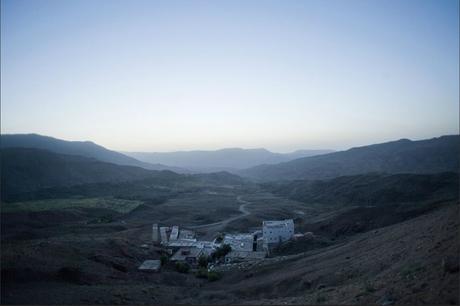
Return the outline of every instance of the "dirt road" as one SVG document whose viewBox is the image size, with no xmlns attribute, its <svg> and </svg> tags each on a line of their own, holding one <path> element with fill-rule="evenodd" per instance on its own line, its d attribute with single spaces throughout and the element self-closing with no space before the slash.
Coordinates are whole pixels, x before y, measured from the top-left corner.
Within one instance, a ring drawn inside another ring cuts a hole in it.
<svg viewBox="0 0 460 306">
<path fill-rule="evenodd" d="M 247 205 L 252 203 L 250 202 L 242 199 L 241 196 L 237 196 L 236 201 L 241 204 L 238 209 L 242 214 L 236 216 L 230 217 L 221 221 L 207 224 L 193 226 L 189 226 L 188 228 L 193 229 L 205 229 L 206 231 L 206 235 L 202 238 L 204 239 L 209 238 L 215 234 L 217 232 L 226 226 L 231 222 L 251 214 L 251 212 L 246 209 Z"/>
</svg>

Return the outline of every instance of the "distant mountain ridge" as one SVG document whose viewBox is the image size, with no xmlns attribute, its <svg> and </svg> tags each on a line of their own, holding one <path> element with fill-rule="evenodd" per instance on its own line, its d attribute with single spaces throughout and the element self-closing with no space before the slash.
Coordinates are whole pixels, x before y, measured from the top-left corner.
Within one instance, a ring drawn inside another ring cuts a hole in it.
<svg viewBox="0 0 460 306">
<path fill-rule="evenodd" d="M 332 150 L 300 150 L 290 153 L 283 154 L 281 153 L 274 153 L 262 148 L 258 149 L 226 148 L 213 151 L 200 150 L 192 151 L 162 152 L 123 152 L 124 154 L 145 162 L 154 163 L 160 163 L 166 165 L 189 169 L 193 171 L 203 172 L 226 171 L 234 171 L 262 164 L 274 164 L 291 160 L 302 157 L 324 154 L 332 152 Z"/>
<path fill-rule="evenodd" d="M 424 174 L 444 172 L 459 172 L 460 140 L 460 135 L 449 135 L 431 139 L 414 141 L 405 139 L 384 143 L 353 148 L 348 150 L 315 156 L 302 158 L 274 165 L 262 165 L 246 169 L 238 172 L 240 175 L 258 180 L 270 181 L 281 180 L 314 179 L 328 179 L 341 176 L 354 175 L 372 172 L 395 174 L 400 173 L 407 173 Z"/>
<path fill-rule="evenodd" d="M 60 154 L 41 149 L 25 148 L 5 148 L 1 150 L 1 158 L 2 172 L 1 179 L 2 195 L 14 194 L 33 191 L 43 188 L 56 187 L 61 187 L 82 184 L 105 182 L 120 182 L 138 180 L 161 175 L 163 171 L 155 171 L 133 166 L 123 166 L 104 162 L 91 158 L 75 155 L 70 155 Z M 169 171 L 164 171 L 171 174 L 180 175 Z"/>
<path fill-rule="evenodd" d="M 166 166 L 159 164 L 152 164 L 140 161 L 134 158 L 130 157 L 118 152 L 107 149 L 90 141 L 67 141 L 47 136 L 44 136 L 36 134 L 7 134 L 1 135 L 0 142 L 1 148 L 10 148 L 14 147 L 23 148 L 32 148 L 46 150 L 60 154 L 77 155 L 96 159 L 103 162 L 114 163 L 114 164 L 140 167 L 151 170 L 169 170 L 179 172 L 181 172 L 181 169 Z"/>
<path fill-rule="evenodd" d="M 99 188 L 93 184 L 105 184 L 105 188 L 115 192 L 116 185 L 120 183 L 129 186 L 128 190 L 138 189 L 151 190 L 152 184 L 159 188 L 173 189 L 177 187 L 183 188 L 188 184 L 194 188 L 200 185 L 240 185 L 244 182 L 241 177 L 225 172 L 206 174 L 180 174 L 167 170 L 150 170 L 139 167 L 119 165 L 77 155 L 66 155 L 40 149 L 12 147 L 14 148 L 2 148 L 0 157 L 1 165 L 1 201 L 9 201 L 24 197 L 20 195 L 31 194 L 24 198 L 33 198 L 39 194 L 35 193 L 48 189 L 58 190 L 64 188 L 71 188 L 66 191 L 87 189 L 94 193 Z M 126 190 L 116 190 L 126 196 Z M 43 193 L 49 197 L 50 192 Z M 110 187 L 106 184 L 115 185 Z"/>
</svg>

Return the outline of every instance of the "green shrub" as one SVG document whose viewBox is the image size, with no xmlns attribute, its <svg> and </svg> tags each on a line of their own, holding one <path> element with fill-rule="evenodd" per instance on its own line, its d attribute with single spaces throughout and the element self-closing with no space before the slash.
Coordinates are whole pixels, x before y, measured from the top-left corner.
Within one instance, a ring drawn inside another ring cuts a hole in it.
<svg viewBox="0 0 460 306">
<path fill-rule="evenodd" d="M 62 268 L 58 270 L 58 276 L 65 281 L 75 283 L 79 283 L 81 280 L 82 276 L 82 272 L 80 268 L 78 267 L 62 267 Z"/>
<path fill-rule="evenodd" d="M 327 299 L 326 298 L 324 295 L 319 294 L 316 299 L 317 304 L 318 303 L 322 303 L 326 302 Z"/>
<path fill-rule="evenodd" d="M 163 254 L 160 256 L 161 265 L 166 265 L 168 263 L 169 259 L 169 257 L 167 255 Z"/>
<path fill-rule="evenodd" d="M 218 259 L 223 257 L 229 253 L 232 250 L 230 245 L 226 244 L 223 245 L 215 250 L 211 255 L 213 259 Z"/>
<path fill-rule="evenodd" d="M 208 264 L 208 257 L 204 255 L 201 255 L 198 260 L 198 264 L 200 268 L 201 267 L 206 268 Z"/>
<path fill-rule="evenodd" d="M 211 281 L 215 281 L 219 280 L 222 276 L 221 274 L 215 271 L 209 271 L 207 274 L 208 280 Z"/>
<path fill-rule="evenodd" d="M 407 280 L 413 280 L 417 278 L 416 276 L 417 274 L 425 271 L 425 267 L 423 266 L 419 263 L 413 263 L 403 267 L 400 273 L 401 276 Z"/>
<path fill-rule="evenodd" d="M 368 293 L 372 293 L 376 291 L 376 290 L 370 282 L 366 282 L 365 287 L 365 291 Z"/>
<path fill-rule="evenodd" d="M 201 268 L 197 271 L 196 276 L 198 278 L 206 278 L 204 279 L 208 278 L 208 272 L 206 268 Z"/>
<path fill-rule="evenodd" d="M 216 242 L 219 243 L 221 243 L 222 242 L 224 237 L 223 236 L 222 234 L 218 234 L 220 235 L 216 238 Z"/>
<path fill-rule="evenodd" d="M 187 263 L 177 262 L 176 262 L 175 266 L 177 271 L 181 273 L 188 273 L 189 269 L 190 271 L 190 267 Z"/>
</svg>

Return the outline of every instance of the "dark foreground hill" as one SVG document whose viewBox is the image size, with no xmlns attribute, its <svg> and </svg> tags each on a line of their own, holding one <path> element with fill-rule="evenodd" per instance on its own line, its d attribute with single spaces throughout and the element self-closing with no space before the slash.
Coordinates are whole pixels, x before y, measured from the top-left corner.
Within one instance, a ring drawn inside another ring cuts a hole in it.
<svg viewBox="0 0 460 306">
<path fill-rule="evenodd" d="M 327 179 L 340 176 L 351 175 L 373 172 L 390 173 L 419 173 L 458 172 L 459 168 L 460 144 L 460 135 L 450 135 L 426 140 L 414 141 L 403 139 L 397 141 L 354 148 L 344 151 L 298 159 L 288 162 L 272 165 L 262 165 L 240 171 L 239 174 L 255 179 L 267 181 L 305 179 Z"/>
<path fill-rule="evenodd" d="M 459 274 L 458 205 L 449 205 L 403 222 L 350 236 L 348 240 L 325 247 L 289 256 L 276 257 L 242 268 L 234 267 L 222 273 L 222 278 L 214 282 L 199 278 L 193 273 L 180 273 L 166 264 L 159 273 L 147 273 L 136 270 L 143 260 L 160 258 L 161 251 L 153 247 L 145 249 L 140 246 L 151 238 L 151 218 L 143 228 L 135 224 L 115 222 L 104 224 L 86 222 L 105 212 L 87 210 L 51 211 L 2 214 L 2 288 L 1 297 L 4 304 L 27 304 L 33 301 L 37 304 L 180 304 L 299 304 L 303 305 L 320 304 L 371 305 L 459 304 L 459 291 L 458 280 Z M 4 240 L 4 234 L 17 239 Z M 158 207 L 152 206 L 151 211 L 158 211 Z"/>
<path fill-rule="evenodd" d="M 64 187 L 76 185 L 106 182 L 115 183 L 130 181 L 140 180 L 153 177 L 170 176 L 180 177 L 180 175 L 169 171 L 161 171 L 147 170 L 139 167 L 123 166 L 99 161 L 95 159 L 72 155 L 58 154 L 44 150 L 23 148 L 10 148 L 1 150 L 1 157 L 2 173 L 1 177 L 2 197 L 3 200 L 10 198 L 13 195 L 53 187 Z"/>
<path fill-rule="evenodd" d="M 287 257 L 281 260 L 247 269 L 245 272 L 235 271 L 225 277 L 225 286 L 217 283 L 201 293 L 201 299 L 191 298 L 186 301 L 197 303 L 208 303 L 215 296 L 219 296 L 219 301 L 226 300 L 230 303 L 259 304 L 298 304 L 307 305 L 330 304 L 359 305 L 411 305 L 428 304 L 459 305 L 459 259 L 460 243 L 458 237 L 459 224 L 458 213 L 458 205 L 452 205 L 400 223 L 356 235 L 347 242 L 325 248 Z"/>
<path fill-rule="evenodd" d="M 41 149 L 61 154 L 73 155 L 77 155 L 96 159 L 103 162 L 140 167 L 152 170 L 169 170 L 179 172 L 182 170 L 181 169 L 169 167 L 159 164 L 154 164 L 143 162 L 115 151 L 109 150 L 90 141 L 67 141 L 46 136 L 34 134 L 9 134 L 5 135 L 1 135 L 1 148 L 12 148 L 12 147 Z"/>
</svg>

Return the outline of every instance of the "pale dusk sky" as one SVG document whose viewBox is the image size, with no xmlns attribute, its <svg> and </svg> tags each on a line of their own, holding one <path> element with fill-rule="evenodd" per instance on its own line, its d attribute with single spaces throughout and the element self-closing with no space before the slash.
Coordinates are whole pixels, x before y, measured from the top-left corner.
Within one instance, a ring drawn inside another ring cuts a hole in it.
<svg viewBox="0 0 460 306">
<path fill-rule="evenodd" d="M 168 151 L 233 147 L 254 148 L 264 147 L 273 151 L 284 152 L 299 149 L 341 149 L 402 138 L 419 139 L 459 133 L 459 2 L 454 0 L 324 1 L 206 1 L 27 0 L 1 1 L 1 133 L 37 133 L 69 140 L 90 140 L 114 150 L 131 151 Z"/>
</svg>

